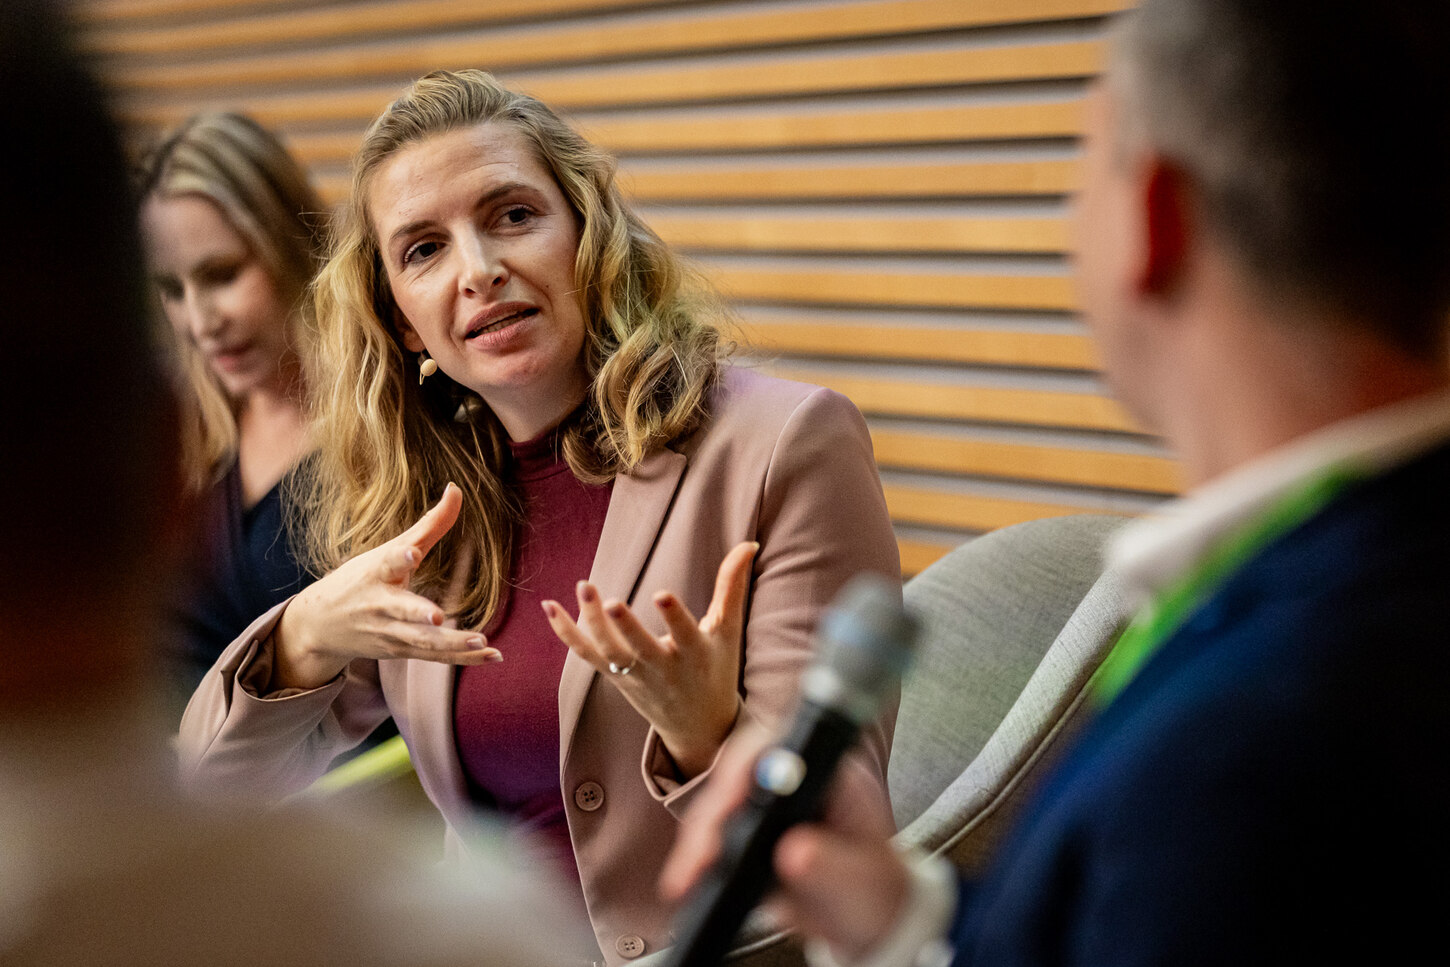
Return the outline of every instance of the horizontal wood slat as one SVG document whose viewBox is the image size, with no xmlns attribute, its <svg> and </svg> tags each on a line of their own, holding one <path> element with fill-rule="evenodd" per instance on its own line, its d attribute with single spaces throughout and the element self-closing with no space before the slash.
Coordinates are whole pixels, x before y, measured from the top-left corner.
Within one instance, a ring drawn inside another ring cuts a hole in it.
<svg viewBox="0 0 1450 967">
<path fill-rule="evenodd" d="M 362 131 L 337 133 L 297 135 L 286 137 L 287 148 L 304 166 L 348 164 L 361 142 Z"/>
<path fill-rule="evenodd" d="M 775 316 L 755 310 L 741 320 L 738 327 L 744 342 L 759 352 L 868 358 L 929 360 L 964 364 L 1042 367 L 1064 369 L 1091 369 L 1096 367 L 1095 349 L 1086 335 L 955 328 L 931 326 L 885 326 L 825 319 L 816 322 L 793 315 L 789 317 Z"/>
<path fill-rule="evenodd" d="M 883 486 L 889 511 L 893 519 L 901 522 L 984 531 L 1036 519 L 1088 512 L 1104 512 L 1101 508 L 943 492 L 924 488 L 887 483 Z"/>
<path fill-rule="evenodd" d="M 726 213 L 711 214 L 649 213 L 646 220 L 667 241 L 684 248 L 707 251 L 886 252 L 934 252 L 957 253 L 984 252 L 1057 253 L 1065 251 L 1068 243 L 1066 226 L 1062 219 L 873 216 L 743 216 Z"/>
<path fill-rule="evenodd" d="M 1168 458 L 1070 448 L 1029 445 L 878 428 L 871 431 L 877 461 L 884 466 L 995 477 L 1028 479 L 1080 486 L 1148 491 L 1171 494 L 1182 488 L 1177 465 Z"/>
<path fill-rule="evenodd" d="M 951 551 L 956 545 L 905 538 L 897 538 L 903 578 L 919 573 Z"/>
<path fill-rule="evenodd" d="M 225 105 L 237 106 L 266 126 L 274 128 L 342 123 L 356 125 L 357 131 L 350 136 L 356 143 L 367 124 L 401 93 L 407 84 L 400 82 L 355 89 L 319 93 L 311 92 L 295 95 L 245 97 L 230 89 L 207 95 L 199 95 L 180 100 L 162 101 L 122 97 L 118 112 L 131 124 L 158 128 L 170 127 L 193 113 Z"/>
<path fill-rule="evenodd" d="M 718 266 L 708 266 L 707 274 L 720 291 L 736 299 L 775 302 L 917 307 L 1070 310 L 1076 305 L 1070 279 L 1059 276 L 960 274 L 902 271 L 892 272 L 867 270 Z"/>
<path fill-rule="evenodd" d="M 280 42 L 330 41 L 416 29 L 421 24 L 431 30 L 569 13 L 584 13 L 675 4 L 681 0 L 406 0 L 399 2 L 286 10 L 263 17 L 250 16 L 181 26 L 131 28 L 93 37 L 87 46 L 99 53 L 133 56 L 166 54 L 178 51 L 208 51 Z M 295 0 L 188 0 L 132 0 L 128 3 L 91 4 L 96 11 L 90 18 L 120 19 L 117 11 L 103 11 L 106 7 L 177 8 L 176 12 L 211 11 L 262 5 L 296 6 Z"/>
<path fill-rule="evenodd" d="M 666 152 L 815 148 L 866 145 L 922 144 L 1022 138 L 1059 138 L 1077 135 L 1081 126 L 1081 101 L 1073 100 L 1025 105 L 952 106 L 927 108 L 781 111 L 707 116 L 669 113 L 577 118 L 576 125 L 586 137 L 616 154 Z M 298 134 L 288 138 L 289 148 L 306 165 L 346 164 L 360 141 L 361 131 Z M 369 116 L 382 110 L 397 90 L 378 101 Z M 142 111 L 127 115 L 134 123 L 152 121 Z M 264 123 L 275 124 L 276 119 L 246 107 Z"/>
<path fill-rule="evenodd" d="M 850 398 L 866 414 L 1059 427 L 1105 431 L 1136 432 L 1136 428 L 1119 404 L 1109 398 L 1092 394 L 992 387 L 946 385 L 880 377 L 856 376 L 825 372 L 818 370 L 802 371 L 781 363 L 767 367 L 774 375 L 824 385 Z"/>
<path fill-rule="evenodd" d="M 620 183 L 637 199 L 645 201 L 730 201 L 787 199 L 918 198 L 961 196 L 1025 196 L 1066 194 L 1075 188 L 1078 167 L 1071 161 L 1047 160 L 1004 162 L 880 165 L 823 164 L 817 167 L 743 164 L 738 168 L 623 169 Z"/>
<path fill-rule="evenodd" d="M 529 93 L 558 108 L 570 110 L 636 103 L 668 103 L 903 89 L 994 82 L 1088 77 L 1100 70 L 1103 51 L 1100 41 L 1078 42 L 970 49 L 855 53 L 850 55 L 769 62 L 685 67 L 654 67 L 646 70 L 581 72 L 503 75 L 509 85 Z"/>
<path fill-rule="evenodd" d="M 170 16 L 182 16 L 200 13 L 220 13 L 245 8 L 272 8 L 296 5 L 296 0 L 82 0 L 70 3 L 70 14 L 75 21 L 84 25 L 116 25 L 128 21 Z M 107 38 L 120 35 L 123 28 L 111 27 L 105 34 L 96 36 Z"/>
<path fill-rule="evenodd" d="M 680 151 L 747 150 L 894 144 L 917 144 L 985 140 L 1068 137 L 1081 133 L 1081 101 L 1074 100 L 1013 105 L 956 105 L 936 107 L 859 108 L 840 110 L 805 109 L 710 116 L 661 114 L 577 119 L 584 136 L 618 153 Z"/>
<path fill-rule="evenodd" d="M 346 174 L 339 171 L 314 176 L 311 181 L 321 200 L 326 205 L 333 208 L 341 205 L 347 201 L 350 190 L 350 177 Z"/>
</svg>

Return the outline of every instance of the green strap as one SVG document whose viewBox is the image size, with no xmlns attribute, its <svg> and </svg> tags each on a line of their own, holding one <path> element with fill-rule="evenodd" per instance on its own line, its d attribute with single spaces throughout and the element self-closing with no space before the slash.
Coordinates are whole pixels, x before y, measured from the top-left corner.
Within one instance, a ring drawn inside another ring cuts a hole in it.
<svg viewBox="0 0 1450 967">
<path fill-rule="evenodd" d="M 1161 646 L 1212 593 L 1268 544 L 1314 515 L 1362 474 L 1339 465 L 1315 476 L 1220 541 L 1189 572 L 1157 593 L 1135 616 L 1102 663 L 1094 677 L 1092 698 L 1099 709 L 1108 706 Z"/>
<path fill-rule="evenodd" d="M 413 769 L 408 750 L 401 736 L 393 736 L 380 744 L 335 767 L 315 781 L 308 791 L 314 794 L 329 795 L 352 787 L 381 784 L 407 774 Z"/>
</svg>

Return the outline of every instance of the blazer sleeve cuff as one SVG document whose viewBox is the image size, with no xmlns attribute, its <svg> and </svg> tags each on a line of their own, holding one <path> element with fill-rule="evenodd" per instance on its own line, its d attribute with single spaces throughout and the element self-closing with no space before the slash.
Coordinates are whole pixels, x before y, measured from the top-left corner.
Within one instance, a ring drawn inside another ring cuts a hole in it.
<svg viewBox="0 0 1450 967">
<path fill-rule="evenodd" d="M 271 692 L 266 691 L 271 680 L 275 655 L 273 641 L 275 630 L 292 599 L 291 596 L 271 608 L 248 626 L 233 644 L 222 653 L 212 671 L 219 674 L 222 681 L 230 683 L 229 691 L 233 700 L 245 695 L 265 702 L 301 695 L 325 692 L 331 696 L 340 689 L 345 675 L 345 671 L 329 682 L 315 689 L 288 688 Z"/>
<path fill-rule="evenodd" d="M 269 691 L 275 657 L 273 634 L 290 598 L 267 616 L 269 620 L 257 627 L 250 645 L 243 654 L 235 672 L 232 698 L 235 714 L 246 718 L 252 711 L 267 715 L 271 730 L 284 734 L 309 732 L 317 726 L 344 688 L 346 673 L 345 669 L 327 683 L 312 689 L 288 688 Z"/>
<path fill-rule="evenodd" d="M 678 819 L 682 818 L 700 788 L 707 783 L 725 746 L 737 731 L 756 721 L 743 700 L 739 705 L 735 724 L 708 767 L 699 774 L 687 780 L 682 780 L 673 759 L 654 727 L 650 727 L 644 747 L 641 765 L 644 780 L 650 795 Z"/>
<path fill-rule="evenodd" d="M 271 786 L 258 775 L 254 784 L 245 777 L 257 764 L 249 757 L 254 745 L 299 741 L 320 723 L 346 683 L 343 676 L 312 690 L 289 689 L 266 695 L 272 669 L 272 634 L 285 608 L 285 601 L 258 618 L 223 654 L 204 680 L 185 711 L 178 738 L 183 783 L 196 793 L 218 792 L 232 797 L 249 786 Z"/>
</svg>

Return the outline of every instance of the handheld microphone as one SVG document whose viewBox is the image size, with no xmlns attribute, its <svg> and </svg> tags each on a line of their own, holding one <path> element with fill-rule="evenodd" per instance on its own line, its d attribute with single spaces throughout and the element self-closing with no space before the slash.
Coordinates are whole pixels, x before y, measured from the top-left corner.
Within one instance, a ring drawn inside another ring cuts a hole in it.
<svg viewBox="0 0 1450 967">
<path fill-rule="evenodd" d="M 899 587 L 881 576 L 862 574 L 849 581 L 825 613 L 817 630 L 818 655 L 802 676 L 802 700 L 784 740 L 766 750 L 757 761 L 750 796 L 724 826 L 720 857 L 691 892 L 677 921 L 676 941 L 666 962 L 667 967 L 711 967 L 720 963 L 746 916 L 773 883 L 772 857 L 775 844 L 788 827 L 817 816 L 838 761 L 855 741 L 861 726 L 875 717 L 886 694 L 899 682 L 914 645 L 919 623 L 901 606 Z"/>
</svg>

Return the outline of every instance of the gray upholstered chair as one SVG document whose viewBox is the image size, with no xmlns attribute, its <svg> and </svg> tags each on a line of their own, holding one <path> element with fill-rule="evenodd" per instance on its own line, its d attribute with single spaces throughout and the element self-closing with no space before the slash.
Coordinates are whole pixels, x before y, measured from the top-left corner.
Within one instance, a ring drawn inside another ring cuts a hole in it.
<svg viewBox="0 0 1450 967">
<path fill-rule="evenodd" d="M 888 777 L 901 844 L 943 854 L 968 870 L 977 869 L 1085 700 L 1085 687 L 1125 620 L 1125 607 L 1117 582 L 1102 573 L 1100 549 L 1124 518 L 1101 515 L 1078 515 L 1034 521 L 1000 529 L 957 548 L 906 583 L 905 598 L 924 623 L 917 657 L 904 682 Z M 791 937 L 757 914 L 742 930 L 741 944 L 725 961 L 733 967 L 801 967 L 805 961 Z M 663 954 L 638 961 L 642 967 L 664 961 Z"/>
<path fill-rule="evenodd" d="M 1076 515 L 1029 522 L 997 530 L 952 551 L 906 584 L 905 599 L 923 618 L 924 628 L 916 660 L 905 679 L 888 774 L 900 844 L 948 856 L 959 867 L 973 873 L 981 865 L 1085 703 L 1087 683 L 1128 617 L 1120 585 L 1101 569 L 1101 546 L 1124 519 L 1102 515 Z"/>
</svg>

